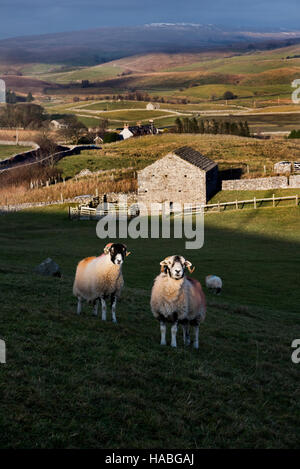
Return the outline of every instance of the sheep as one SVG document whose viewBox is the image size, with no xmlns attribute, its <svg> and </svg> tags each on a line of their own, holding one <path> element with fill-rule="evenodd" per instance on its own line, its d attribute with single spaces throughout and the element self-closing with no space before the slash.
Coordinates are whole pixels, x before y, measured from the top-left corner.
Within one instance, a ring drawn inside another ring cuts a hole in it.
<svg viewBox="0 0 300 469">
<path fill-rule="evenodd" d="M 93 313 L 96 317 L 98 314 L 99 299 L 101 300 L 102 312 L 102 320 L 106 321 L 106 299 L 110 296 L 112 315 L 112 321 L 116 324 L 116 306 L 117 300 L 120 296 L 124 283 L 122 272 L 122 265 L 126 256 L 130 254 L 125 245 L 116 243 L 110 243 L 105 246 L 103 254 L 98 257 L 89 257 L 82 260 L 78 263 L 73 288 L 73 294 L 78 298 L 77 310 L 77 314 L 81 314 L 82 300 L 92 303 L 94 307 Z"/>
<path fill-rule="evenodd" d="M 155 279 L 151 294 L 151 299 L 150 303 L 153 316 L 160 321 L 161 341 L 161 345 L 166 345 L 166 322 L 171 323 L 171 346 L 176 348 L 177 344 L 176 340 L 178 324 L 181 324 L 183 328 L 183 340 L 185 345 L 190 345 L 190 337 L 189 330 L 190 326 L 195 326 L 195 333 L 194 348 L 199 349 L 199 324 L 205 320 L 206 312 L 206 301 L 201 285 L 197 280 L 185 276 L 186 266 L 191 274 L 195 270 L 190 262 L 182 256 L 175 255 L 166 258 L 160 262 L 161 272 Z"/>
<path fill-rule="evenodd" d="M 219 295 L 221 293 L 222 289 L 222 279 L 219 277 L 215 275 L 207 275 L 205 279 L 207 289 L 214 291 L 212 292 Z"/>
</svg>

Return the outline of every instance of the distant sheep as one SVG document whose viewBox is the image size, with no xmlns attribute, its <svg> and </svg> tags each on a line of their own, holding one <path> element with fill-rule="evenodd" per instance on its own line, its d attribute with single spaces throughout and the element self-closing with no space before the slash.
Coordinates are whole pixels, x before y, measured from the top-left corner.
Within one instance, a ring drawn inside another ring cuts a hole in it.
<svg viewBox="0 0 300 469">
<path fill-rule="evenodd" d="M 189 332 L 190 326 L 194 326 L 195 330 L 195 334 L 194 347 L 198 349 L 199 345 L 199 324 L 205 319 L 206 313 L 206 305 L 205 296 L 202 290 L 201 284 L 196 280 L 185 276 L 185 271 L 186 267 L 192 273 L 194 270 L 191 263 L 182 256 L 177 255 L 168 257 L 160 262 L 161 272 L 155 279 L 151 295 L 151 309 L 154 317 L 160 321 L 161 341 L 161 345 L 166 345 L 166 322 L 171 323 L 171 346 L 176 348 L 177 344 L 176 340 L 178 324 L 181 324 L 183 328 L 183 338 L 185 346 L 190 344 L 190 336 Z"/>
<path fill-rule="evenodd" d="M 101 300 L 102 312 L 102 320 L 106 320 L 106 299 L 110 297 L 112 312 L 112 321 L 116 323 L 116 306 L 117 300 L 120 296 L 124 283 L 122 272 L 122 265 L 126 256 L 130 255 L 125 245 L 116 243 L 111 243 L 104 247 L 104 253 L 98 257 L 89 257 L 80 261 L 77 267 L 73 289 L 73 294 L 78 298 L 77 313 L 80 314 L 82 306 L 82 299 L 94 305 L 94 315 L 98 315 L 99 298 Z"/>
<path fill-rule="evenodd" d="M 207 288 L 213 291 L 213 293 L 218 294 L 218 295 L 221 293 L 222 289 L 222 279 L 219 277 L 215 275 L 209 275 L 205 277 L 206 286 Z"/>
</svg>

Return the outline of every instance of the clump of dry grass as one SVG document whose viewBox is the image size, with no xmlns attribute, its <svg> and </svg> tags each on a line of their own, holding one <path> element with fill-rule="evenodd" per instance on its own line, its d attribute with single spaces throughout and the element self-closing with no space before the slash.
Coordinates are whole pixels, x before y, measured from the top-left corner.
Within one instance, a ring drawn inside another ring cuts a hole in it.
<svg viewBox="0 0 300 469">
<path fill-rule="evenodd" d="M 78 180 L 73 179 L 68 181 L 55 184 L 34 189 L 28 189 L 28 185 L 24 184 L 17 184 L 0 188 L 0 205 L 12 205 L 30 202 L 44 202 L 65 200 L 74 198 L 76 196 L 88 194 L 96 194 L 97 190 L 99 195 L 111 192 L 121 192 L 126 193 L 136 191 L 137 187 L 136 179 L 130 176 L 117 180 L 113 180 L 109 178 L 102 180 L 96 177 L 83 178 Z"/>
<path fill-rule="evenodd" d="M 0 129 L 0 140 L 5 140 L 16 141 L 17 137 L 17 133 L 19 141 L 28 141 L 32 142 L 36 141 L 36 140 L 40 134 L 40 132 L 35 130 L 19 130 L 17 131 L 13 129 Z"/>
</svg>

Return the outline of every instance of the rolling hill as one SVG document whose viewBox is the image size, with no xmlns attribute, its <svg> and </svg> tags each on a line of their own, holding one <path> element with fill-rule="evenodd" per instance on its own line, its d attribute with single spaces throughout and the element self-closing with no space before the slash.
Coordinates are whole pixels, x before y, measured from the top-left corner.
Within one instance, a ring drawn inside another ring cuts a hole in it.
<svg viewBox="0 0 300 469">
<path fill-rule="evenodd" d="M 90 30 L 20 37 L 0 40 L 0 62 L 9 65 L 36 63 L 60 64 L 74 66 L 95 65 L 109 61 L 138 54 L 159 53 L 201 52 L 207 50 L 231 47 L 234 43 L 238 48 L 244 50 L 248 48 L 251 41 L 251 48 L 256 46 L 267 47 L 281 43 L 291 44 L 300 37 L 300 31 L 270 32 L 271 33 L 231 30 L 213 25 L 189 24 L 170 24 L 163 23 L 128 27 L 104 27 Z"/>
</svg>

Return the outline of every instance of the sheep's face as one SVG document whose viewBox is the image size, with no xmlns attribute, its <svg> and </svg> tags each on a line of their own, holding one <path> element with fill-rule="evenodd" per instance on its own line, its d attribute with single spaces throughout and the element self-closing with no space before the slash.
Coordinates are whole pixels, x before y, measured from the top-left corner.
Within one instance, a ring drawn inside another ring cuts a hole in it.
<svg viewBox="0 0 300 469">
<path fill-rule="evenodd" d="M 174 256 L 170 256 L 160 262 L 162 272 L 166 273 L 167 274 L 172 278 L 176 280 L 181 280 L 184 276 L 186 266 L 188 268 L 190 272 L 193 272 L 191 268 L 192 264 L 182 256 L 178 256 L 176 255 Z"/>
<path fill-rule="evenodd" d="M 122 265 L 126 256 L 130 254 L 127 250 L 127 249 L 126 245 L 117 243 L 113 243 L 109 248 L 109 253 L 111 260 L 112 263 L 116 265 Z"/>
</svg>

